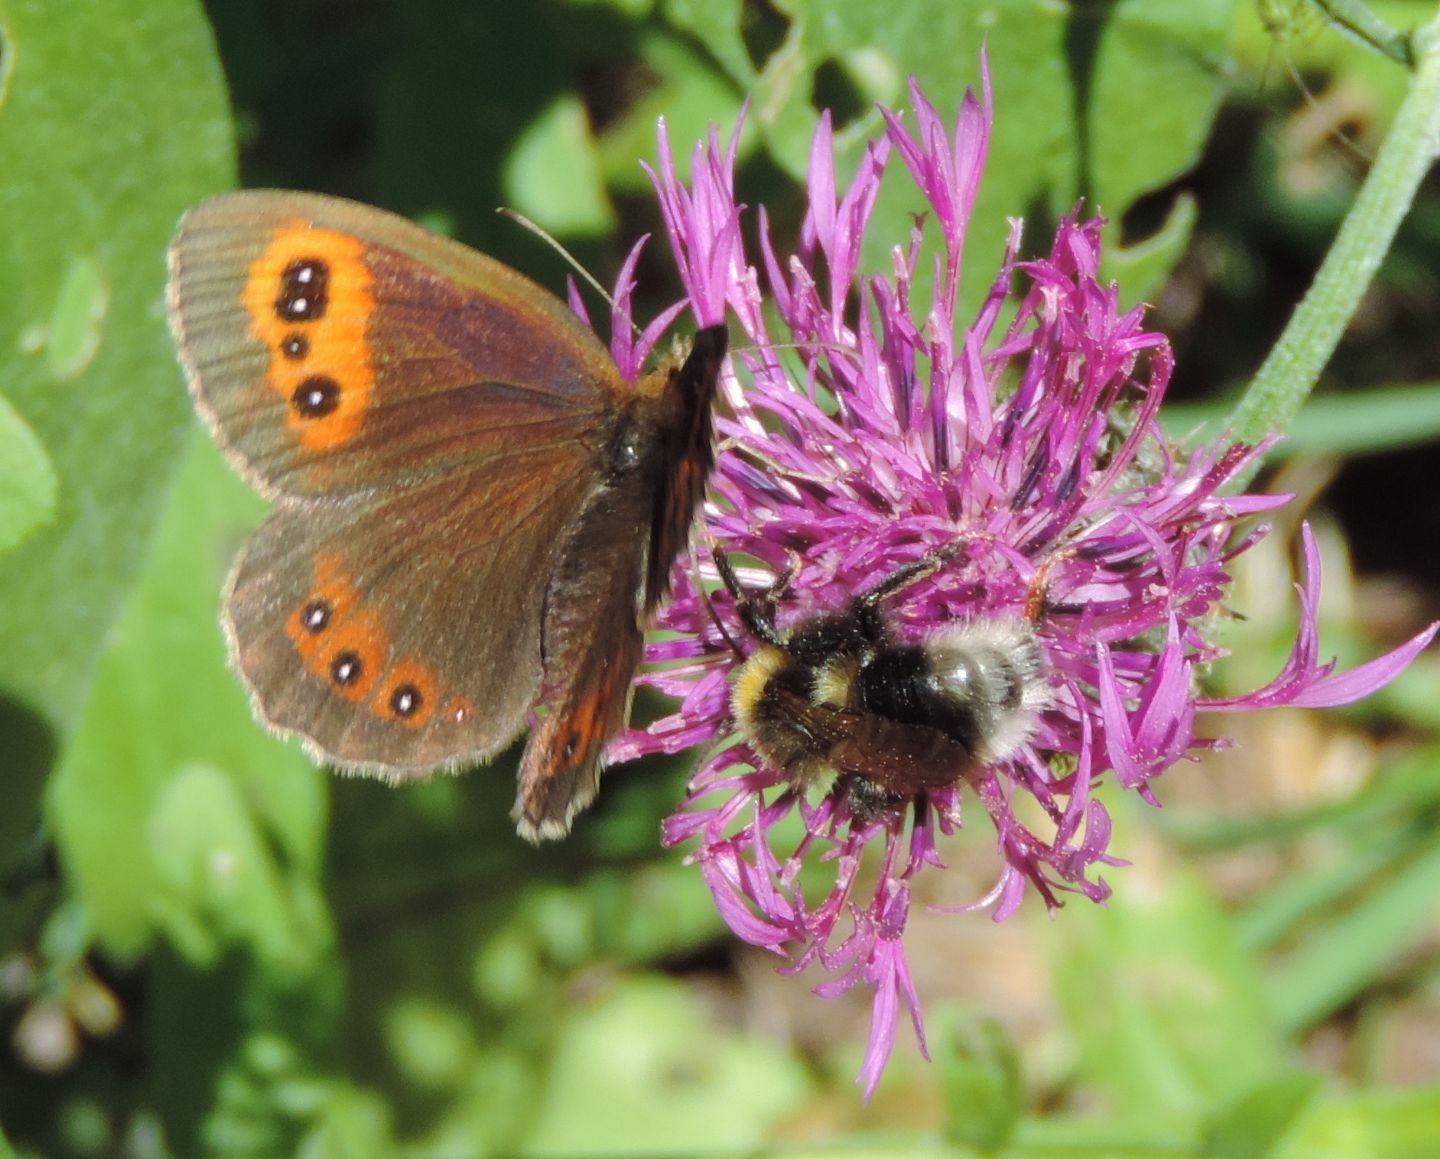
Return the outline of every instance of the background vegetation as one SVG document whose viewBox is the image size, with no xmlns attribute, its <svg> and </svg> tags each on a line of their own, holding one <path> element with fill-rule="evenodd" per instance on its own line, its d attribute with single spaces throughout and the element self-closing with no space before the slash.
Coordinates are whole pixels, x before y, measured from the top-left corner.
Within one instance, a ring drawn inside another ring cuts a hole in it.
<svg viewBox="0 0 1440 1159">
<path fill-rule="evenodd" d="M 1440 1136 L 1439 668 L 1426 658 L 1384 695 L 1349 716 L 1276 713 L 1244 723 L 1238 748 L 1162 781 L 1163 813 L 1111 798 L 1125 855 L 1108 911 L 1073 902 L 1052 923 L 1034 903 L 1000 927 L 979 916 L 917 916 L 911 953 L 930 1020 L 933 1067 L 904 1039 L 869 1106 L 852 1085 L 869 1012 L 863 995 L 825 1003 L 725 934 L 697 874 L 657 847 L 657 823 L 682 795 L 689 761 L 618 771 L 569 843 L 535 853 L 513 837 L 508 765 L 401 791 L 331 777 L 254 727 L 214 623 L 227 561 L 263 512 L 195 426 L 163 325 L 163 249 L 183 207 L 235 184 L 325 189 L 417 215 L 559 287 L 565 273 L 550 253 L 492 213 L 505 203 L 544 223 L 605 279 L 635 236 L 658 225 L 643 172 L 662 113 L 682 154 L 709 121 L 727 132 L 748 95 L 740 194 L 793 233 L 816 108 L 832 107 L 850 153 L 914 73 L 941 110 L 954 110 L 988 42 L 998 120 L 969 257 L 975 287 L 991 279 L 1007 215 L 1024 214 L 1034 248 L 1080 197 L 1109 216 L 1108 273 L 1175 338 L 1179 431 L 1202 421 L 1254 372 L 1327 247 L 1406 84 L 1405 68 L 1345 36 L 1299 0 L 1123 0 L 1066 5 L 1034 0 L 580 0 L 537 4 L 478 0 L 0 0 L 0 1089 L 0 1127 L 19 1154 L 54 1156 L 904 1155 L 1003 1151 L 1007 1155 L 1423 1156 Z M 1314 518 L 1327 549 L 1326 645 L 1349 658 L 1371 655 L 1435 616 L 1440 516 L 1433 437 L 1440 419 L 1440 204 L 1429 187 L 1267 485 L 1300 495 L 1284 519 Z M 1291 633 L 1288 562 L 1280 535 L 1238 582 L 1235 657 L 1215 679 L 1249 688 L 1274 673 Z M 991 834 L 975 829 L 952 852 L 944 903 L 968 902 L 993 872 Z M 870 261 L 906 234 L 908 204 L 887 192 Z M 654 301 L 674 292 L 658 245 L 641 274 Z M 1434 14 L 1423 2 L 1375 5 L 1402 29 Z"/>
</svg>

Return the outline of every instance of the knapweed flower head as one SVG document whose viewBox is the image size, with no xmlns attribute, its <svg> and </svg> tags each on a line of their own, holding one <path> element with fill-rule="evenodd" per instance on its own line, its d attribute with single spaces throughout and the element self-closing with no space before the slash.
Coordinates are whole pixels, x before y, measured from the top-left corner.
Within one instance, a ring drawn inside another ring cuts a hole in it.
<svg viewBox="0 0 1440 1159">
<path fill-rule="evenodd" d="M 924 1052 L 923 1025 L 902 942 L 917 875 L 944 867 L 936 844 L 983 808 L 994 830 L 1001 869 L 991 892 L 973 903 L 1006 918 L 1031 891 L 1052 909 L 1066 892 L 1104 900 L 1112 823 L 1092 790 L 1106 774 L 1153 802 L 1151 782 L 1178 761 L 1223 742 L 1194 734 L 1198 711 L 1345 704 L 1379 687 L 1406 666 L 1435 630 L 1343 676 L 1317 658 L 1318 552 L 1307 530 L 1298 640 L 1281 674 L 1248 696 L 1213 700 L 1198 693 L 1197 670 L 1222 655 L 1212 636 L 1233 561 L 1266 533 L 1236 531 L 1287 499 L 1225 491 L 1264 448 L 1220 443 L 1183 454 L 1167 442 L 1156 419 L 1172 368 L 1170 345 L 1098 278 L 1101 221 L 1071 215 L 1058 224 L 1047 257 L 1020 261 L 1020 223 L 976 317 L 959 317 L 964 241 L 992 127 L 987 75 L 983 100 L 969 92 L 951 127 L 912 83 L 913 121 L 889 111 L 847 188 L 837 189 L 829 117 L 822 117 L 811 148 L 807 214 L 794 252 L 783 251 L 758 211 L 758 264 L 746 257 L 734 188 L 735 138 L 724 148 L 715 133 L 693 151 L 691 184 L 679 180 L 662 125 L 656 187 L 694 315 L 713 323 L 728 305 L 752 347 L 737 354 L 747 386 L 727 375 L 721 448 L 701 537 L 699 574 L 717 577 L 711 543 L 740 567 L 732 584 L 696 586 L 682 564 L 642 680 L 679 701 L 673 712 L 611 746 L 615 758 L 709 746 L 682 810 L 665 823 L 665 842 L 688 847 L 728 924 L 740 938 L 786 957 L 785 970 L 821 969 L 827 997 L 861 984 L 873 989 L 872 1032 L 859 1079 L 872 1091 L 890 1054 L 901 1013 L 907 1010 Z M 868 785 L 856 753 L 896 766 L 908 758 L 884 749 L 885 710 L 845 703 L 845 690 L 807 688 L 785 701 L 773 667 L 743 677 L 801 716 L 794 733 L 840 775 L 820 780 L 765 756 L 772 747 L 736 728 L 735 673 L 756 650 L 785 642 L 877 591 L 871 612 L 894 642 L 923 641 L 965 625 L 1005 625 L 1000 637 L 1033 642 L 1037 671 L 1006 711 L 1029 716 L 988 761 L 985 730 L 972 720 L 952 778 L 894 794 L 905 770 Z M 889 270 L 861 270 L 861 252 L 882 176 L 896 159 L 929 208 L 893 246 Z"/>
</svg>

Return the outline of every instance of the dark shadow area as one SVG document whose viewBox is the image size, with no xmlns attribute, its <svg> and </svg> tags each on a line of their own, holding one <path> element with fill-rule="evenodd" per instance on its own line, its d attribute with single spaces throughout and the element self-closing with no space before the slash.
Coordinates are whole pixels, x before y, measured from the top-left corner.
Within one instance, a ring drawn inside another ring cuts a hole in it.
<svg viewBox="0 0 1440 1159">
<path fill-rule="evenodd" d="M 767 0 L 744 0 L 741 7 L 740 24 L 740 34 L 752 64 L 757 71 L 763 70 L 771 55 L 781 47 L 790 29 L 790 18 Z"/>
<path fill-rule="evenodd" d="M 520 5 L 472 4 L 465 0 L 367 0 L 294 0 L 288 3 L 211 0 L 207 4 L 240 123 L 241 184 L 322 190 L 384 206 L 408 216 L 437 215 L 450 233 L 505 261 L 534 261 L 535 241 L 494 213 L 505 200 L 501 185 L 502 163 L 514 145 L 517 127 L 528 124 L 560 96 L 573 91 L 576 77 L 591 77 L 589 110 L 600 126 L 614 119 L 645 90 L 643 71 L 635 69 L 637 27 L 609 8 L 542 3 Z M 612 82 L 621 75 L 638 82 L 629 87 Z"/>
<path fill-rule="evenodd" d="M 1063 37 L 1065 58 L 1074 97 L 1075 122 L 1077 137 L 1075 145 L 1078 159 L 1077 182 L 1079 196 L 1090 198 L 1093 179 L 1090 134 L 1090 103 L 1097 56 L 1106 27 L 1116 8 L 1116 0 L 1093 0 L 1089 3 L 1072 6 L 1066 22 Z"/>
<path fill-rule="evenodd" d="M 1327 504 L 1339 514 L 1346 529 L 1348 546 L 1360 571 L 1380 575 L 1402 573 L 1416 577 L 1428 592 L 1440 591 L 1440 554 L 1430 548 L 1440 540 L 1440 505 L 1428 500 L 1434 490 L 1440 449 L 1432 445 L 1352 459 L 1327 492 Z"/>
<path fill-rule="evenodd" d="M 832 128 L 838 132 L 871 110 L 872 104 L 857 86 L 841 62 L 832 58 L 821 63 L 814 73 L 810 97 L 812 106 L 818 110 L 830 110 L 832 115 Z"/>
<path fill-rule="evenodd" d="M 0 824 L 0 872 L 8 870 L 11 861 L 31 837 L 38 823 L 41 794 L 58 757 L 58 739 L 52 726 L 33 708 L 0 694 L 0 782 L 4 785 L 5 806 Z"/>
</svg>

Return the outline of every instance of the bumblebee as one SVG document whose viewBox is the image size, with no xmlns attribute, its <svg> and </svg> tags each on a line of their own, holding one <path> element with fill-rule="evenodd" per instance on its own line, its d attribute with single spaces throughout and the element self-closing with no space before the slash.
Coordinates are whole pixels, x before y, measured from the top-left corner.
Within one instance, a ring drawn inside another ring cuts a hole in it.
<svg viewBox="0 0 1440 1159">
<path fill-rule="evenodd" d="M 856 598 L 840 613 L 819 616 L 781 632 L 776 625 L 777 602 L 794 578 L 793 566 L 765 591 L 745 592 L 723 550 L 713 552 L 718 570 L 745 626 L 760 643 L 736 669 L 730 704 L 735 722 L 757 756 L 802 788 L 832 775 L 855 815 L 864 821 L 919 797 L 927 790 L 950 786 L 1016 754 L 1033 733 L 1038 715 L 1049 702 L 1044 661 L 1033 623 L 1039 601 L 1028 600 L 1027 617 L 978 617 L 935 630 L 916 643 L 904 642 L 888 623 L 883 604 L 895 594 L 937 572 L 965 543 L 962 539 L 902 568 Z"/>
</svg>

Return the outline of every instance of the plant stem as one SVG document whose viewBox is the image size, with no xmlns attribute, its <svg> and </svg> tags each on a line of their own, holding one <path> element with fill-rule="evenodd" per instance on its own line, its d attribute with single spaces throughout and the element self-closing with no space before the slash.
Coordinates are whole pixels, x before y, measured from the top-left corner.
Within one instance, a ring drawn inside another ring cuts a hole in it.
<svg viewBox="0 0 1440 1159">
<path fill-rule="evenodd" d="M 1314 4 L 1332 21 L 1350 35 L 1381 53 L 1407 66 L 1413 65 L 1411 37 L 1408 33 L 1398 31 L 1375 15 L 1363 0 L 1313 0 Z"/>
<path fill-rule="evenodd" d="M 1229 425 L 1235 439 L 1252 444 L 1288 428 L 1330 358 L 1394 238 L 1422 180 L 1440 150 L 1440 19 L 1439 15 L 1413 33 L 1412 50 L 1416 62 L 1411 85 L 1379 152 L 1316 277 L 1231 417 Z"/>
</svg>

